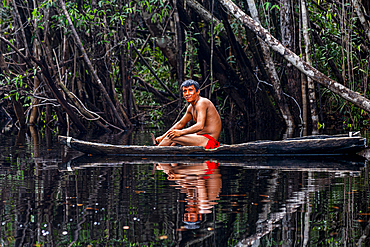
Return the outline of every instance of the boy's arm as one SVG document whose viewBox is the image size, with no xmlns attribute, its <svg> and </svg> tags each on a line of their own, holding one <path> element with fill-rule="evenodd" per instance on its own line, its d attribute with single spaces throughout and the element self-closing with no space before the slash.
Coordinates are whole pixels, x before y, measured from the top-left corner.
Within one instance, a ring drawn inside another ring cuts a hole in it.
<svg viewBox="0 0 370 247">
<path fill-rule="evenodd" d="M 178 129 L 180 130 L 174 129 L 170 129 L 167 134 L 167 136 L 171 139 L 184 135 L 188 134 L 192 134 L 196 133 L 204 129 L 207 113 L 207 104 L 204 102 L 200 102 L 197 104 L 199 104 L 196 110 L 197 110 L 197 123 L 185 129 Z"/>
<path fill-rule="evenodd" d="M 174 125 L 165 133 L 162 135 L 156 138 L 157 143 L 159 143 L 173 130 L 181 130 L 193 117 L 190 111 L 190 106 L 189 106 L 184 116 Z"/>
</svg>

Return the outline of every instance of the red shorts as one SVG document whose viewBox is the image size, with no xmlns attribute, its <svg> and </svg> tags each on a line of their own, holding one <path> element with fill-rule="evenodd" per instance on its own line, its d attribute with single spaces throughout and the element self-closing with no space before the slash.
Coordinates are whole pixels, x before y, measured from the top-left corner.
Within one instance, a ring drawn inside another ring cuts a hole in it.
<svg viewBox="0 0 370 247">
<path fill-rule="evenodd" d="M 211 136 L 207 134 L 200 134 L 203 136 L 207 138 L 208 140 L 209 138 L 209 140 L 206 145 L 205 149 L 212 149 L 216 148 L 220 146 L 220 143 Z"/>
</svg>

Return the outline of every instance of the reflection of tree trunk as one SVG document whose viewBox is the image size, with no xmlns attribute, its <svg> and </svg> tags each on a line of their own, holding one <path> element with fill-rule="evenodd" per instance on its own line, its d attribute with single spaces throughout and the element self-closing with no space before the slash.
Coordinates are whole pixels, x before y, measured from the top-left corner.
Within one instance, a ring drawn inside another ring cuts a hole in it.
<svg viewBox="0 0 370 247">
<path fill-rule="evenodd" d="M 307 204 L 307 210 L 305 216 L 305 228 L 303 237 L 305 242 L 307 235 L 309 238 L 309 223 L 311 210 L 310 207 L 310 196 L 309 198 L 310 193 L 315 191 L 319 188 L 311 183 L 313 179 L 311 171 L 309 172 L 308 183 L 307 187 L 304 188 L 300 191 L 293 193 L 293 196 L 288 199 L 289 203 L 286 203 L 286 205 L 276 211 L 276 213 L 270 213 L 269 218 L 263 221 L 256 223 L 260 226 L 256 226 L 261 230 L 253 235 L 240 241 L 236 246 L 240 247 L 245 246 L 249 246 L 255 243 L 264 236 L 269 233 L 277 227 L 279 226 L 275 223 L 279 221 L 284 218 L 287 214 L 291 214 L 295 212 L 301 205 Z"/>
<path fill-rule="evenodd" d="M 29 128 L 31 135 L 31 136 L 33 143 L 33 147 L 34 153 L 33 151 L 34 155 L 34 158 L 38 158 L 40 156 L 39 145 L 38 138 L 38 134 L 37 130 L 34 126 L 30 125 Z"/>
<path fill-rule="evenodd" d="M 18 101 L 14 95 L 13 96 L 12 94 L 11 99 L 16 116 L 19 122 L 20 127 L 24 127 L 26 125 L 26 121 L 22 104 Z M 19 100 L 19 97 L 18 98 Z"/>
<path fill-rule="evenodd" d="M 303 242 L 303 246 L 308 246 L 308 241 L 310 238 L 310 234 L 309 236 L 310 230 L 310 217 L 311 211 L 309 194 L 307 194 L 305 199 L 306 203 L 305 202 L 306 207 L 306 211 L 304 215 L 304 225 Z M 308 172 L 308 176 L 307 180 L 308 182 L 307 186 L 309 189 L 312 185 L 312 172 Z"/>
<path fill-rule="evenodd" d="M 45 133 L 46 147 L 47 149 L 51 149 L 52 145 L 52 134 L 51 130 L 47 125 L 45 128 Z"/>
<path fill-rule="evenodd" d="M 264 203 L 264 205 L 262 209 L 262 213 L 259 214 L 259 218 L 257 223 L 266 221 L 268 218 L 268 216 L 271 212 L 271 206 L 273 202 L 272 199 L 276 190 L 278 184 L 277 182 L 279 175 L 279 174 L 278 170 L 274 170 L 272 174 L 270 175 L 272 179 L 268 179 L 267 183 L 268 183 L 267 187 L 268 187 L 266 192 L 265 195 L 269 196 L 267 197 L 269 201 L 269 202 Z M 262 225 L 257 224 L 257 228 L 256 232 L 260 232 L 262 227 Z"/>
<path fill-rule="evenodd" d="M 26 130 L 25 128 L 22 128 L 18 130 L 18 133 L 16 139 L 15 146 L 24 146 L 25 142 L 25 138 Z"/>
</svg>

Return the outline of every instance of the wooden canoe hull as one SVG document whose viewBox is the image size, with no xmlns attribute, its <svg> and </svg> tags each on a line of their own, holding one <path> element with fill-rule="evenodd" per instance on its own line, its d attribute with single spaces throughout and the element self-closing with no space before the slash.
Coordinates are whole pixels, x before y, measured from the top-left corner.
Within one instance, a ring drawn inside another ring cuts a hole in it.
<svg viewBox="0 0 370 247">
<path fill-rule="evenodd" d="M 303 155 L 309 156 L 312 155 L 333 155 L 354 154 L 366 148 L 366 140 L 359 136 L 348 137 L 346 136 L 330 136 L 322 135 L 320 136 L 314 136 L 288 139 L 279 141 L 257 141 L 239 144 L 229 145 L 221 145 L 219 148 L 206 150 L 202 147 L 195 146 L 185 147 L 177 146 L 169 147 L 147 146 L 125 145 L 117 145 L 89 142 L 75 139 L 70 137 L 60 136 L 58 138 L 59 143 L 66 145 L 72 148 L 87 154 L 100 155 L 112 155 L 135 156 L 145 157 L 146 156 L 200 156 L 204 157 L 241 156 L 280 156 Z"/>
</svg>

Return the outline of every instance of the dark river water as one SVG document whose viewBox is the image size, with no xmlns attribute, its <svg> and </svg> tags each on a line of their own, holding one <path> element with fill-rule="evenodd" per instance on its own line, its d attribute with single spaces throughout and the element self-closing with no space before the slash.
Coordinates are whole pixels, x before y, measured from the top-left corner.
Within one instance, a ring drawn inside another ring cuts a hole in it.
<svg viewBox="0 0 370 247">
<path fill-rule="evenodd" d="M 0 133 L 0 186 L 1 190 L 0 213 L 1 217 L 0 246 L 370 246 L 370 203 L 369 172 L 365 160 L 357 157 L 311 158 L 263 158 L 207 160 L 166 159 L 160 160 L 86 156 L 57 143 L 57 138 L 49 130 L 39 131 L 30 129 L 22 132 L 12 131 Z M 149 132 L 139 131 L 129 135 L 100 137 L 99 141 L 112 143 L 127 142 L 146 145 L 150 145 Z"/>
</svg>

